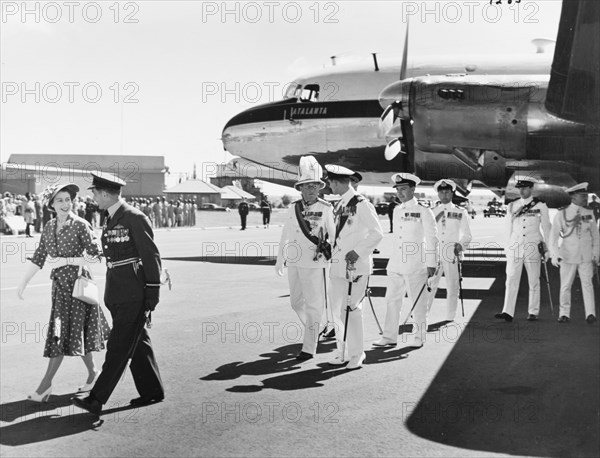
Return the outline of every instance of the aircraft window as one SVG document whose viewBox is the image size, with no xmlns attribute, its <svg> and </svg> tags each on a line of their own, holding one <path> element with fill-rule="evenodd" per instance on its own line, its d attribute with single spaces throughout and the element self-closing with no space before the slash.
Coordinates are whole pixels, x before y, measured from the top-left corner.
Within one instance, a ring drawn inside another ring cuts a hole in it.
<svg viewBox="0 0 600 458">
<path fill-rule="evenodd" d="M 304 87 L 300 96 L 300 101 L 305 102 L 314 102 L 318 101 L 319 93 L 320 88 L 318 84 L 308 84 L 304 86 Z"/>
<path fill-rule="evenodd" d="M 298 98 L 300 95 L 302 87 L 302 85 L 296 84 L 291 84 L 287 89 L 284 97 L 285 99 L 292 98 Z"/>
</svg>

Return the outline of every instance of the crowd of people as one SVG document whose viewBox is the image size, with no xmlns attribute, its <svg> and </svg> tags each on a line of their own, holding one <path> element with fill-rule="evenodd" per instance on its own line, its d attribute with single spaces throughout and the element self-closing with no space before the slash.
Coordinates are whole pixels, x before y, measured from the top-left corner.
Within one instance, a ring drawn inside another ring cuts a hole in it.
<svg viewBox="0 0 600 458">
<path fill-rule="evenodd" d="M 164 197 L 149 198 L 141 197 L 129 197 L 124 199 L 134 207 L 140 209 L 148 218 L 153 228 L 196 226 L 196 213 L 198 206 L 193 199 L 184 199 L 168 200 Z M 53 216 L 52 211 L 43 202 L 41 195 L 32 194 L 28 192 L 23 195 L 17 195 L 6 191 L 0 201 L 0 232 L 5 233 L 11 231 L 10 218 L 15 217 L 22 217 L 25 222 L 25 233 L 27 237 L 31 237 L 31 227 L 37 233 L 42 233 L 43 229 Z M 93 228 L 102 227 L 104 222 L 102 213 L 94 199 L 89 195 L 85 197 L 78 196 L 73 199 L 72 204 L 73 213 L 89 222 Z"/>
<path fill-rule="evenodd" d="M 338 350 L 329 365 L 345 365 L 348 370 L 360 368 L 365 358 L 363 336 L 362 308 L 372 268 L 372 255 L 383 236 L 374 206 L 356 190 L 361 175 L 340 165 L 325 165 L 327 181 L 333 193 L 342 197 L 334 206 L 318 197 L 319 190 L 325 187 L 323 168 L 312 155 L 301 158 L 297 187 L 303 197 L 290 207 L 280 240 L 276 269 L 277 275 L 283 275 L 287 266 L 291 306 L 304 326 L 304 343 L 296 359 L 305 361 L 314 357 L 319 335 L 335 335 Z M 457 185 L 450 179 L 439 180 L 434 186 L 440 201 L 432 208 L 423 205 L 415 198 L 415 190 L 421 179 L 410 173 L 396 173 L 391 178 L 399 202 L 392 211 L 393 231 L 393 247 L 387 267 L 386 316 L 381 338 L 372 343 L 376 347 L 397 346 L 400 324 L 413 317 L 412 338 L 408 345 L 417 348 L 424 345 L 427 329 L 427 319 L 441 276 L 446 276 L 447 293 L 444 324 L 455 319 L 460 287 L 462 257 L 472 238 L 467 211 L 451 202 Z M 532 196 L 536 178 L 522 176 L 516 181 L 521 197 L 509 205 L 506 217 L 508 241 L 505 249 L 507 259 L 504 307 L 494 318 L 513 322 L 522 269 L 526 268 L 529 286 L 527 321 L 538 321 L 540 311 L 540 265 L 549 261 L 560 270 L 559 323 L 569 323 L 571 310 L 571 289 L 576 271 L 581 279 L 586 321 L 590 325 L 597 321 L 594 299 L 592 277 L 600 258 L 599 232 L 593 209 L 587 207 L 588 183 L 580 183 L 567 189 L 572 204 L 559 210 L 551 223 L 545 203 Z M 334 333 L 324 332 L 332 322 Z M 406 295 L 410 306 L 402 306 Z"/>
</svg>

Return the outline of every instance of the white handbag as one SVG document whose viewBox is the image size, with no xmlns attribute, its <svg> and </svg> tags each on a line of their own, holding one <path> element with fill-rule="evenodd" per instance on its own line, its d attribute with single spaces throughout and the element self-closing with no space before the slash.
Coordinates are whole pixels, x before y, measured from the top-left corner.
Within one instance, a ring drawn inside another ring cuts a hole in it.
<svg viewBox="0 0 600 458">
<path fill-rule="evenodd" d="M 99 296 L 97 284 L 94 280 L 83 275 L 83 266 L 80 265 L 77 279 L 76 279 L 73 290 L 72 297 L 76 299 L 91 305 L 99 305 Z M 91 271 L 90 276 L 91 278 Z"/>
</svg>

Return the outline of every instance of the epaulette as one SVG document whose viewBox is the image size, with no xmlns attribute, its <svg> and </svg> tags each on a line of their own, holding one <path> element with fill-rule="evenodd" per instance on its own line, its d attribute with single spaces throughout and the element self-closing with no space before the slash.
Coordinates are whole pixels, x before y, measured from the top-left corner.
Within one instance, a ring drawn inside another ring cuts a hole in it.
<svg viewBox="0 0 600 458">
<path fill-rule="evenodd" d="M 569 205 L 564 206 L 557 209 L 560 211 L 565 210 L 567 209 Z"/>
<path fill-rule="evenodd" d="M 417 200 L 417 204 L 422 207 L 425 208 L 431 208 L 429 207 L 418 201 Z"/>
<path fill-rule="evenodd" d="M 355 197 L 357 198 L 357 202 L 361 202 L 367 199 L 362 195 L 360 194 L 356 194 Z"/>
<path fill-rule="evenodd" d="M 439 200 L 435 202 L 434 207 L 434 208 L 440 205 L 441 205 L 441 200 L 440 202 Z"/>
<path fill-rule="evenodd" d="M 332 206 L 333 205 L 329 202 L 323 199 L 319 198 L 318 197 L 317 201 L 328 206 Z"/>
</svg>

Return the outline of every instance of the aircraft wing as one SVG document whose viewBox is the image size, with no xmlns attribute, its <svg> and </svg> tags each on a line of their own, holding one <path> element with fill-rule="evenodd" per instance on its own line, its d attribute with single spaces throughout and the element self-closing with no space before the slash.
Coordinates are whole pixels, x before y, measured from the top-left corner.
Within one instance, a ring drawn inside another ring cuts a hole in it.
<svg viewBox="0 0 600 458">
<path fill-rule="evenodd" d="M 600 2 L 596 0 L 564 0 L 563 3 L 550 79 L 545 104 L 547 110 L 558 117 L 598 127 L 600 120 L 600 39 Z"/>
</svg>

